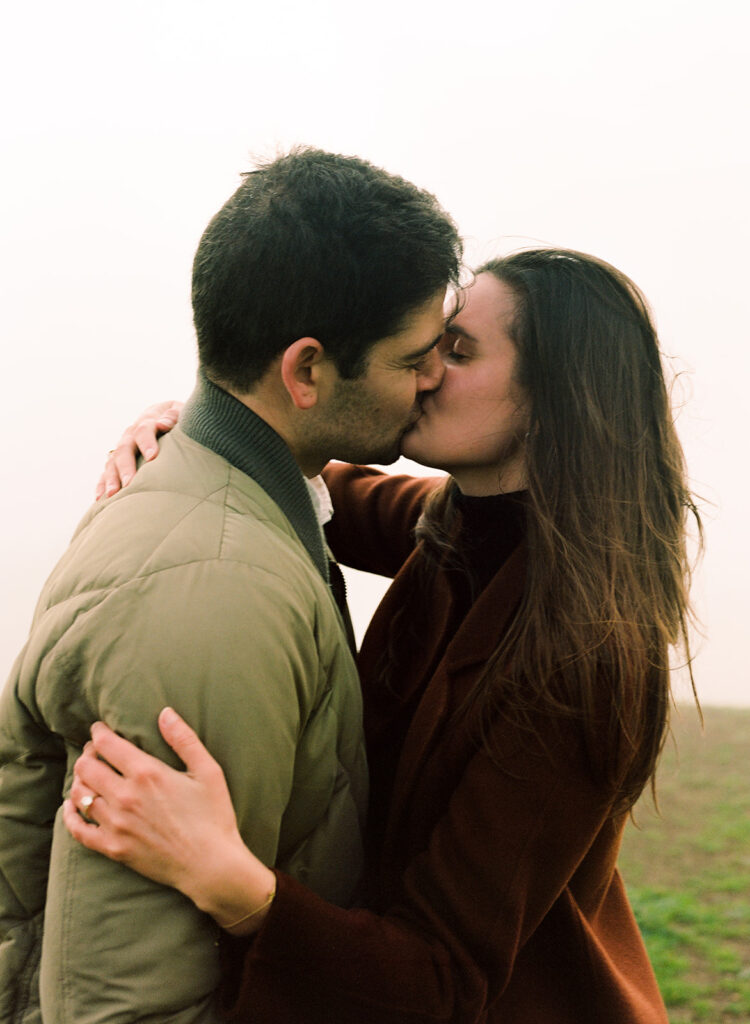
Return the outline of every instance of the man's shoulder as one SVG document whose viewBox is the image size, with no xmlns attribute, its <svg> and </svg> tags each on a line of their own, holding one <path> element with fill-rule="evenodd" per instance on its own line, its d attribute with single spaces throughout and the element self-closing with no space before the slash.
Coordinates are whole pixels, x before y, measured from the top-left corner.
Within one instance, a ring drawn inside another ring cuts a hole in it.
<svg viewBox="0 0 750 1024">
<path fill-rule="evenodd" d="M 214 453 L 183 435 L 165 441 L 159 458 L 140 469 L 133 484 L 108 501 L 95 506 L 84 519 L 48 583 L 47 603 L 54 603 L 85 587 L 107 592 L 132 582 L 188 566 L 194 567 L 196 582 L 229 572 L 252 571 L 257 587 L 267 575 L 318 600 L 326 586 L 281 509 L 256 482 Z"/>
<path fill-rule="evenodd" d="M 132 484 L 108 501 L 100 502 L 83 522 L 84 526 L 112 508 L 121 514 L 149 519 L 156 509 L 157 521 L 163 514 L 177 518 L 202 505 L 206 515 L 218 521 L 227 511 L 243 518 L 246 528 L 252 529 L 254 523 L 273 523 L 281 526 L 287 521 L 280 508 L 254 479 L 232 466 L 225 458 L 176 429 L 162 440 L 160 456 L 152 462 L 141 466 Z M 125 502 L 125 510 L 119 508 Z"/>
</svg>

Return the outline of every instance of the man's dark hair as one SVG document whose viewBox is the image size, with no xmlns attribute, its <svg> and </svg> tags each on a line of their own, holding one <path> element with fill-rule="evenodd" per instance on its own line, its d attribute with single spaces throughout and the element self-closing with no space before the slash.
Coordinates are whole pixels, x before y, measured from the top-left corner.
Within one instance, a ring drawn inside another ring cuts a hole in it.
<svg viewBox="0 0 750 1024">
<path fill-rule="evenodd" d="M 260 379 L 273 359 L 298 338 L 310 336 L 319 340 L 343 377 L 354 378 L 365 370 L 368 350 L 375 341 L 398 332 L 408 323 L 409 316 L 444 286 L 457 283 L 462 249 L 456 226 L 431 194 L 362 160 L 307 148 L 299 148 L 244 175 L 242 184 L 211 221 L 201 239 L 194 259 L 192 299 L 201 366 L 215 382 L 245 393 Z"/>
</svg>

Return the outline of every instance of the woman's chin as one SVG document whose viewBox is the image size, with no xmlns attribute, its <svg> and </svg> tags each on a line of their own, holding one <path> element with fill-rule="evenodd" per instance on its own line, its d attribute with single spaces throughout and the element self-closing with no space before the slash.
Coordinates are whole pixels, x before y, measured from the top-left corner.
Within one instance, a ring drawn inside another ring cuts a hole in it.
<svg viewBox="0 0 750 1024">
<path fill-rule="evenodd" d="M 401 437 L 401 456 L 430 469 L 442 470 L 440 463 L 440 451 L 431 435 L 430 429 L 426 422 L 424 413 L 414 426 Z"/>
<path fill-rule="evenodd" d="M 429 446 L 420 442 L 420 439 L 412 437 L 410 432 L 403 437 L 401 448 L 401 455 L 411 461 L 431 469 L 438 469 L 431 457 Z"/>
<path fill-rule="evenodd" d="M 418 424 L 404 434 L 401 440 L 401 455 L 413 461 L 422 463 L 424 456 L 424 445 L 420 443 L 420 439 L 418 435 Z"/>
</svg>

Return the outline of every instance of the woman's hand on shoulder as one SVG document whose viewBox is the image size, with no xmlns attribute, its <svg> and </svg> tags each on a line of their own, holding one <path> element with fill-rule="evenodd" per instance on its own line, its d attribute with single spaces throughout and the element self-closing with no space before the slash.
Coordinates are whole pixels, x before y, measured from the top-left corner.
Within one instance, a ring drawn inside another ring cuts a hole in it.
<svg viewBox="0 0 750 1024">
<path fill-rule="evenodd" d="M 139 452 L 148 461 L 156 457 L 158 453 L 157 437 L 169 432 L 177 422 L 184 403 L 171 400 L 150 405 L 123 433 L 115 448 L 110 451 L 104 470 L 97 483 L 95 498 L 110 497 L 131 481 L 136 471 L 136 458 Z"/>
</svg>

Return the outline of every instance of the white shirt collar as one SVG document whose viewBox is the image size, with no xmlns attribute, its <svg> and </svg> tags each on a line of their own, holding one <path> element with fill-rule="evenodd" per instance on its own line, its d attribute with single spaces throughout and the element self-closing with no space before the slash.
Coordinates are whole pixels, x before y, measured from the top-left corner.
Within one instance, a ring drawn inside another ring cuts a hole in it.
<svg viewBox="0 0 750 1024">
<path fill-rule="evenodd" d="M 333 507 L 330 494 L 322 476 L 319 475 L 313 478 L 305 478 L 317 518 L 321 528 L 330 521 L 333 515 Z"/>
</svg>

